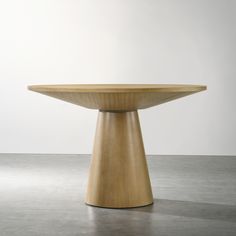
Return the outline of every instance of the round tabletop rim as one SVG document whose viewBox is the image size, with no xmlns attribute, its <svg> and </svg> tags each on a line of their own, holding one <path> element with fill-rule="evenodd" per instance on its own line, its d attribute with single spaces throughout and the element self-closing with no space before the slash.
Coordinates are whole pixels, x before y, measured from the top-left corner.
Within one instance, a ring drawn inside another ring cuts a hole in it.
<svg viewBox="0 0 236 236">
<path fill-rule="evenodd" d="M 196 92 L 206 90 L 207 86 L 203 85 L 187 84 L 43 84 L 39 85 L 29 85 L 27 89 L 38 92 L 69 92 L 90 93 L 114 93 L 147 92 Z"/>
</svg>

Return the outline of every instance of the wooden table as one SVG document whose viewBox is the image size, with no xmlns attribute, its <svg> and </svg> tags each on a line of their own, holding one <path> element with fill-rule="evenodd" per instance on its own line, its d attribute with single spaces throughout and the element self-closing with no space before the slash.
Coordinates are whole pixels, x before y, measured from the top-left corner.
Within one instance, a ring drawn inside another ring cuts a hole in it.
<svg viewBox="0 0 236 236">
<path fill-rule="evenodd" d="M 194 85 L 170 85 L 148 84 L 73 84 L 71 85 L 34 85 L 27 87 L 31 90 L 87 108 L 99 110 L 92 159 L 90 169 L 86 199 L 86 203 L 90 205 L 111 208 L 124 208 L 145 206 L 153 203 L 153 199 L 142 137 L 137 110 L 151 107 L 182 97 L 207 89 L 206 86 Z"/>
</svg>

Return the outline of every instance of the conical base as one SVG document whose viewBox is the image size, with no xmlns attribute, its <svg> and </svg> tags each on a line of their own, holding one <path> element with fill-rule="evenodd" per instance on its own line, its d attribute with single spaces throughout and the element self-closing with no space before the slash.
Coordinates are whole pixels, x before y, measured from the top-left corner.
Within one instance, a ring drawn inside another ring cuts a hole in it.
<svg viewBox="0 0 236 236">
<path fill-rule="evenodd" d="M 136 207 L 148 205 L 153 203 L 153 200 L 150 181 L 147 166 L 142 138 L 138 115 L 137 111 L 125 112 L 105 112 L 99 111 L 93 154 L 90 170 L 86 200 L 87 204 L 101 207 L 116 208 L 123 208 Z"/>
</svg>

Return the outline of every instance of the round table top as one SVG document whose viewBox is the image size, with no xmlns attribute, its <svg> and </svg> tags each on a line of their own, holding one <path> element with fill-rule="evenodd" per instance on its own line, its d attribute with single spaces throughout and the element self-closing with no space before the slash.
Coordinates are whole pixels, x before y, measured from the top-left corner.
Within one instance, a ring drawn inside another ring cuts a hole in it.
<svg viewBox="0 0 236 236">
<path fill-rule="evenodd" d="M 188 92 L 205 90 L 207 86 L 199 85 L 194 85 L 174 84 L 59 84 L 55 85 L 34 85 L 28 86 L 29 89 L 35 91 L 41 92 L 44 91 L 49 91 L 72 92 L 94 92 L 98 93 L 111 92 L 117 93 L 118 92 L 159 92 L 182 91 Z"/>
<path fill-rule="evenodd" d="M 206 90 L 206 86 L 200 85 L 167 84 L 59 84 L 57 85 L 34 85 L 28 86 L 28 89 L 37 92 L 53 97 L 88 108 L 111 111 L 122 111 L 142 109 L 157 105 L 185 96 L 201 91 Z"/>
</svg>

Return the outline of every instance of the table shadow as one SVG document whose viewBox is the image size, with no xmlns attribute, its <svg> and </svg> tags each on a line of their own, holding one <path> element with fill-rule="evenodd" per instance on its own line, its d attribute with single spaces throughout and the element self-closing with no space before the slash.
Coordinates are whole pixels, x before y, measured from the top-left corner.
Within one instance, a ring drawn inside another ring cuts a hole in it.
<svg viewBox="0 0 236 236">
<path fill-rule="evenodd" d="M 145 207 L 135 208 L 125 209 L 131 211 L 151 213 L 178 216 L 195 218 L 216 220 L 232 222 L 236 222 L 236 205 L 227 205 L 221 204 L 207 203 L 188 201 L 173 200 L 163 199 L 154 199 L 154 204 Z"/>
</svg>

